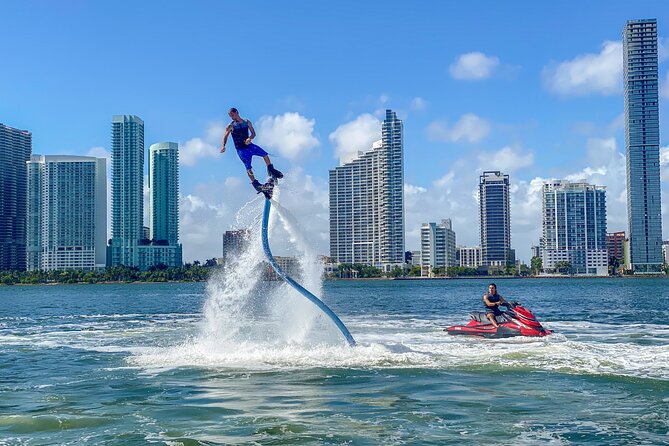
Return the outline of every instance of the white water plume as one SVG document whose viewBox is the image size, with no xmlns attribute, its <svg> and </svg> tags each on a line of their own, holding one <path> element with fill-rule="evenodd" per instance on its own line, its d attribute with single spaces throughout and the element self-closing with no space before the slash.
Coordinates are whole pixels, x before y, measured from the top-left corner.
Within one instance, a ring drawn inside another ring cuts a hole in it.
<svg viewBox="0 0 669 446">
<path fill-rule="evenodd" d="M 249 355 L 257 356 L 259 351 L 267 350 L 267 354 L 290 345 L 296 348 L 325 344 L 337 344 L 342 341 L 335 327 L 323 317 L 318 308 L 285 283 L 265 280 L 270 268 L 266 261 L 261 242 L 261 227 L 262 209 L 257 205 L 265 201 L 256 199 L 242 207 L 236 216 L 237 229 L 247 229 L 245 246 L 237 256 L 227 260 L 225 267 L 210 278 L 206 289 L 207 297 L 204 307 L 204 319 L 194 347 L 196 351 L 239 356 L 246 349 Z M 281 212 L 271 212 L 269 223 L 270 242 L 278 231 L 299 252 L 300 280 L 304 286 L 318 296 L 322 295 L 322 268 L 296 221 L 286 209 L 281 208 L 277 201 L 273 201 L 273 208 Z M 279 197 L 277 189 L 275 199 Z"/>
</svg>

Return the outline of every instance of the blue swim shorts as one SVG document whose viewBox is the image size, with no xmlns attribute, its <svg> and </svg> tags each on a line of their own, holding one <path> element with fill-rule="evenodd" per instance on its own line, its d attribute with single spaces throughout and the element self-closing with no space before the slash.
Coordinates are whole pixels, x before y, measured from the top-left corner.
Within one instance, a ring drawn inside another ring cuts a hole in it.
<svg viewBox="0 0 669 446">
<path fill-rule="evenodd" d="M 248 144 L 245 148 L 241 149 L 237 149 L 237 153 L 240 159 L 243 163 L 247 170 L 252 170 L 252 156 L 259 156 L 263 157 L 269 155 L 266 151 L 260 147 L 254 144 Z"/>
</svg>

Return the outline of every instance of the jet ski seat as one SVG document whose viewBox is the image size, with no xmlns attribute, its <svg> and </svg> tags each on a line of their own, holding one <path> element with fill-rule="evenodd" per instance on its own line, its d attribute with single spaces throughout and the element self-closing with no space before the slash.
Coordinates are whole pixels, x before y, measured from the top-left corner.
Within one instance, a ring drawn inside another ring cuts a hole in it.
<svg viewBox="0 0 669 446">
<path fill-rule="evenodd" d="M 472 319 L 484 325 L 491 324 L 490 320 L 487 317 L 486 312 L 471 312 L 470 315 Z"/>
</svg>

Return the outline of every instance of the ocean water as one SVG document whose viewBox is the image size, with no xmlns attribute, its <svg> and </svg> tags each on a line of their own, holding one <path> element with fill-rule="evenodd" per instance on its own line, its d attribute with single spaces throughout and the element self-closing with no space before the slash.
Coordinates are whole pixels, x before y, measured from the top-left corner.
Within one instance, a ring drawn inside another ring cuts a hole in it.
<svg viewBox="0 0 669 446">
<path fill-rule="evenodd" d="M 498 281 L 499 293 L 527 305 L 554 334 L 548 337 L 494 340 L 449 336 L 443 328 L 468 321 L 468 311 L 479 309 L 487 280 L 324 282 L 305 279 L 344 321 L 359 344 L 350 349 L 332 324 L 284 285 L 253 280 L 231 283 L 237 274 L 216 277 L 209 283 L 27 286 L 0 287 L 0 444 L 123 444 L 396 445 L 408 444 L 513 445 L 626 445 L 669 444 L 669 279 L 522 279 Z"/>
</svg>

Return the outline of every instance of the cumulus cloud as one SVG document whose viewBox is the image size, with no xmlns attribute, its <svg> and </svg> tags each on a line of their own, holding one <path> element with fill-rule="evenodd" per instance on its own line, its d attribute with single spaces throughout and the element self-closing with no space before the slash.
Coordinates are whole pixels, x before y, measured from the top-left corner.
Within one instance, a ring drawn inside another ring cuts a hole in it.
<svg viewBox="0 0 669 446">
<path fill-rule="evenodd" d="M 212 124 L 207 128 L 205 137 L 196 137 L 183 142 L 179 143 L 179 163 L 188 166 L 195 166 L 201 159 L 218 157 L 219 153 L 221 140 L 225 130 L 225 125 L 221 122 L 217 122 Z"/>
<path fill-rule="evenodd" d="M 534 154 L 530 152 L 523 154 L 519 148 L 514 148 L 507 146 L 499 150 L 491 153 L 483 153 L 478 156 L 480 164 L 483 170 L 499 170 L 505 173 L 511 173 L 521 169 L 532 165 L 534 161 Z"/>
<path fill-rule="evenodd" d="M 381 121 L 370 114 L 364 114 L 359 116 L 354 120 L 341 125 L 333 132 L 329 136 L 329 140 L 334 146 L 335 150 L 335 154 L 339 159 L 341 164 L 351 161 L 356 158 L 359 151 L 365 151 L 370 149 L 373 143 L 381 138 Z"/>
<path fill-rule="evenodd" d="M 427 101 L 424 99 L 420 97 L 415 97 L 410 103 L 410 110 L 415 111 L 422 110 L 426 108 L 427 106 Z"/>
<path fill-rule="evenodd" d="M 315 120 L 306 118 L 298 113 L 292 112 L 288 112 L 281 115 L 273 116 L 264 116 L 259 119 L 257 127 L 258 135 L 258 144 L 264 147 L 268 150 L 278 150 L 279 154 L 284 157 L 293 161 L 298 160 L 320 144 L 319 140 L 314 135 Z"/>
<path fill-rule="evenodd" d="M 623 54 L 621 41 L 607 41 L 602 44 L 600 52 L 580 55 L 571 60 L 551 64 L 545 67 L 542 74 L 545 87 L 550 91 L 562 96 L 569 96 L 586 95 L 596 93 L 607 95 L 620 93 L 622 89 Z"/>
<path fill-rule="evenodd" d="M 481 80 L 490 77 L 493 71 L 498 67 L 500 62 L 498 57 L 494 56 L 487 56 L 483 53 L 479 52 L 470 52 L 457 57 L 454 63 L 450 64 L 449 71 L 453 79 L 462 80 Z"/>
<path fill-rule="evenodd" d="M 490 123 L 486 120 L 472 113 L 467 113 L 460 118 L 453 126 L 449 126 L 448 121 L 443 119 L 434 121 L 429 124 L 427 130 L 428 138 L 435 141 L 457 142 L 464 141 L 471 143 L 475 143 L 481 141 L 490 133 L 491 127 Z"/>
</svg>

